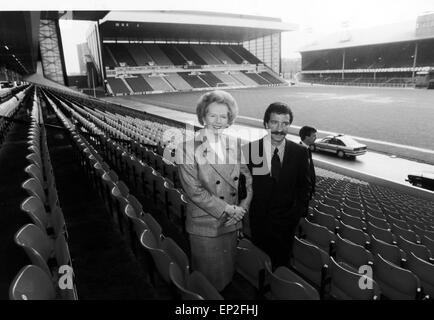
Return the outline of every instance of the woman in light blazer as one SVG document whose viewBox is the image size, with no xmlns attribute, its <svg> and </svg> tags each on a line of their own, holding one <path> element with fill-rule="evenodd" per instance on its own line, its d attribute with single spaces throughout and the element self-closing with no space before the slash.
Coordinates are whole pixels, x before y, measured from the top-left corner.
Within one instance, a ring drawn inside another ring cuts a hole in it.
<svg viewBox="0 0 434 320">
<path fill-rule="evenodd" d="M 237 232 L 242 226 L 242 219 L 249 207 L 252 196 L 252 178 L 247 166 L 243 160 L 240 140 L 223 134 L 223 130 L 233 124 L 238 112 L 238 108 L 234 99 L 229 93 L 222 91 L 212 91 L 203 95 L 199 100 L 196 111 L 199 123 L 205 127 L 198 131 L 194 139 L 189 140 L 179 145 L 176 154 L 176 160 L 182 185 L 189 200 L 186 217 L 186 229 L 189 234 L 193 269 L 202 272 L 218 291 L 223 290 L 231 281 L 234 273 L 237 238 Z M 246 178 L 246 196 L 243 200 L 238 199 L 238 185 L 241 172 Z"/>
</svg>

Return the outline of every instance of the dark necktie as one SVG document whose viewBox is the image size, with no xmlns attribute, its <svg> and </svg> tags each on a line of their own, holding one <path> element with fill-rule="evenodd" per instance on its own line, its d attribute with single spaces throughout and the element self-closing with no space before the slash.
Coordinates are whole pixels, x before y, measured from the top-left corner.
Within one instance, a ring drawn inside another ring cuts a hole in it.
<svg viewBox="0 0 434 320">
<path fill-rule="evenodd" d="M 278 154 L 278 148 L 275 148 L 271 163 L 271 173 L 272 177 L 276 180 L 276 183 L 279 179 L 281 166 L 280 158 Z"/>
</svg>

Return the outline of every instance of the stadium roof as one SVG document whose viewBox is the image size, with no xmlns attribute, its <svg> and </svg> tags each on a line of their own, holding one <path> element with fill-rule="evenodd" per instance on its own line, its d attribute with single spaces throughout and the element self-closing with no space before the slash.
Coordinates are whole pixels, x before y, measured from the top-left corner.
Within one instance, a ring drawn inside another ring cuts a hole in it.
<svg viewBox="0 0 434 320">
<path fill-rule="evenodd" d="M 6 66 L 8 69 L 13 70 L 20 74 L 28 74 L 36 72 L 36 62 L 38 54 L 40 11 L 8 11 L 6 12 L 0 12 L 0 64 Z"/>
<path fill-rule="evenodd" d="M 187 11 L 112 11 L 101 20 L 100 27 L 102 37 L 106 38 L 152 40 L 175 41 L 217 41 L 240 42 L 258 38 L 280 32 L 297 30 L 297 26 L 294 24 L 283 23 L 281 19 L 275 18 L 255 16 L 218 13 Z"/>
<path fill-rule="evenodd" d="M 321 50 L 345 48 L 381 44 L 393 43 L 411 41 L 434 38 L 434 34 L 429 36 L 416 36 L 416 20 L 397 23 L 361 29 L 344 30 L 328 35 L 322 37 L 318 40 L 303 47 L 300 52 L 318 51 Z"/>
</svg>

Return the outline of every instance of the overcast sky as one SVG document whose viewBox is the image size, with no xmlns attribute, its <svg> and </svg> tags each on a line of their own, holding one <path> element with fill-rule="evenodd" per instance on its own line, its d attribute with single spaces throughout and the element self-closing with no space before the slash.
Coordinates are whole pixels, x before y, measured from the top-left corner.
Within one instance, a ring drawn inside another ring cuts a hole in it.
<svg viewBox="0 0 434 320">
<path fill-rule="evenodd" d="M 299 25 L 299 32 L 285 32 L 282 37 L 282 57 L 297 57 L 297 50 L 309 39 L 316 38 L 323 34 L 339 31 L 345 22 L 349 28 L 368 27 L 408 20 L 415 20 L 418 15 L 427 12 L 434 12 L 434 0 L 294 0 L 179 0 L 160 0 L 156 1 L 140 0 L 136 1 L 128 0 L 74 0 L 67 3 L 50 0 L 42 0 L 31 1 L 16 0 L 2 3 L 2 10 L 126 10 L 193 10 L 258 15 L 281 18 L 283 22 L 295 23 Z M 61 25 L 62 35 L 67 62 L 68 73 L 78 71 L 78 65 L 75 47 L 77 43 L 85 42 L 87 26 L 73 21 L 64 21 Z"/>
</svg>

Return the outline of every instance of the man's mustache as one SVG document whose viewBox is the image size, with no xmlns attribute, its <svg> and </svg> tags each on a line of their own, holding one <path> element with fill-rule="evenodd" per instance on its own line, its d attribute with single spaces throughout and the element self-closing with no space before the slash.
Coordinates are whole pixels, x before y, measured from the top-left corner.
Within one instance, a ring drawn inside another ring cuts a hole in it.
<svg viewBox="0 0 434 320">
<path fill-rule="evenodd" d="M 282 131 L 271 131 L 271 134 L 280 135 L 286 136 L 286 133 Z"/>
</svg>

